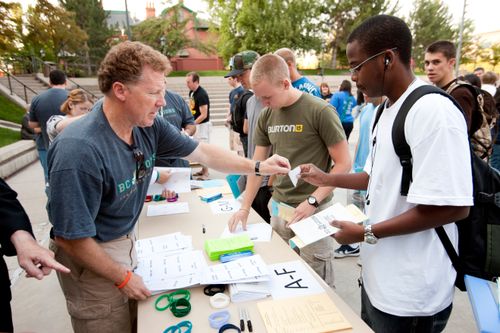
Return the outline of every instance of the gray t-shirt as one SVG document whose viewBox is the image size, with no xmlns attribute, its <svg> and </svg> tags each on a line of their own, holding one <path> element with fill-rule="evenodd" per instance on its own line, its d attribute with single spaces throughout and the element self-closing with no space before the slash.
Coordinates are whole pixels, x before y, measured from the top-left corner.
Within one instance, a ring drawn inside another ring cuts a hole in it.
<svg viewBox="0 0 500 333">
<path fill-rule="evenodd" d="M 30 121 L 34 122 L 38 122 L 41 128 L 42 139 L 46 149 L 49 147 L 49 138 L 47 134 L 46 125 L 50 117 L 54 115 L 65 115 L 60 110 L 61 106 L 67 98 L 68 94 L 67 90 L 59 88 L 51 88 L 46 91 L 34 97 L 30 105 L 29 116 Z"/>
<path fill-rule="evenodd" d="M 181 96 L 171 91 L 166 91 L 165 97 L 166 105 L 158 112 L 158 117 L 162 117 L 175 127 L 180 131 L 188 125 L 195 124 L 193 116 L 187 104 Z M 171 159 L 169 156 L 157 155 L 155 165 L 165 167 L 189 167 L 189 162 L 181 159 Z"/>
<path fill-rule="evenodd" d="M 75 239 L 93 237 L 99 241 L 109 241 L 130 233 L 133 229 L 143 206 L 155 161 L 156 155 L 160 153 L 174 157 L 185 157 L 195 150 L 197 143 L 182 134 L 164 119 L 157 117 L 151 127 L 142 128 L 134 127 L 132 132 L 135 146 L 144 154 L 145 177 L 136 181 L 136 170 L 141 169 L 133 154 L 133 146 L 127 144 L 115 134 L 103 112 L 101 102 L 90 113 L 79 121 L 71 124 L 58 137 L 51 146 L 48 153 L 49 193 L 48 211 L 54 235 L 67 239 Z"/>
<path fill-rule="evenodd" d="M 252 158 L 254 154 L 255 148 L 253 137 L 259 116 L 264 107 L 257 97 L 254 95 L 247 100 L 246 109 L 246 116 L 248 120 L 248 146 L 247 153 L 249 158 Z M 261 183 L 260 187 L 267 186 L 269 180 L 269 176 L 264 176 Z"/>
</svg>

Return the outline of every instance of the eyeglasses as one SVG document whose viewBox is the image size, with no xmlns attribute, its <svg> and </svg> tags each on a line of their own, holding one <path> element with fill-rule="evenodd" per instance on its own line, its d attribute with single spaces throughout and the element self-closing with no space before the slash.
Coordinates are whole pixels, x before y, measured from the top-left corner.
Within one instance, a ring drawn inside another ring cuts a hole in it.
<svg viewBox="0 0 500 333">
<path fill-rule="evenodd" d="M 147 173 L 146 167 L 144 161 L 144 154 L 138 147 L 134 146 L 133 148 L 132 146 L 133 155 L 136 162 L 136 182 L 142 182 Z"/>
<path fill-rule="evenodd" d="M 356 66 L 352 68 L 348 69 L 352 76 L 353 75 L 359 73 L 359 70 L 360 72 L 362 66 L 369 61 L 387 52 L 388 51 L 393 51 L 397 49 L 397 47 L 382 51 L 368 58 Z"/>
</svg>

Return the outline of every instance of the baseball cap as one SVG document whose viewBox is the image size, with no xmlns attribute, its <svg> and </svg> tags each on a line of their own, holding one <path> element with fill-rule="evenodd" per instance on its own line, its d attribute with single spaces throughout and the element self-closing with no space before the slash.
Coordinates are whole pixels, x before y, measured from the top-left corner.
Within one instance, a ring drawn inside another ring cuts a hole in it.
<svg viewBox="0 0 500 333">
<path fill-rule="evenodd" d="M 232 57 L 230 61 L 230 65 L 231 71 L 224 76 L 224 78 L 232 77 L 237 76 L 243 73 L 246 69 L 251 69 L 256 60 L 259 58 L 259 54 L 255 51 L 247 50 L 248 51 L 243 51 L 239 53 Z"/>
</svg>

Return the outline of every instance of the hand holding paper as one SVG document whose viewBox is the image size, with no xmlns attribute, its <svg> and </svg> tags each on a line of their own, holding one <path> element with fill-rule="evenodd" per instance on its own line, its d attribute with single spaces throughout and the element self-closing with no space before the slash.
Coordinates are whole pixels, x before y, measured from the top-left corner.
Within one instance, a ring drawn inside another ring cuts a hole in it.
<svg viewBox="0 0 500 333">
<path fill-rule="evenodd" d="M 325 173 L 313 164 L 305 164 L 300 166 L 300 173 L 297 177 L 311 184 L 319 187 L 326 186 L 335 186 L 331 180 L 331 178 L 333 175 Z"/>
<path fill-rule="evenodd" d="M 332 235 L 339 244 L 350 244 L 359 242 L 363 242 L 364 238 L 364 230 L 363 226 L 347 221 L 332 221 L 330 225 L 338 229 L 338 231 Z"/>
<path fill-rule="evenodd" d="M 289 172 L 291 168 L 288 159 L 279 155 L 276 154 L 261 162 L 260 167 L 260 172 L 262 175 L 285 174 Z"/>
</svg>

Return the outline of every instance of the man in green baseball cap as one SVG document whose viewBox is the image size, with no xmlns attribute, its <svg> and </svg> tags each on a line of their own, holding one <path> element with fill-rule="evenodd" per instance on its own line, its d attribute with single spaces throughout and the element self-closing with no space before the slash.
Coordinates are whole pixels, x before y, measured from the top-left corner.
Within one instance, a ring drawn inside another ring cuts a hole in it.
<svg viewBox="0 0 500 333">
<path fill-rule="evenodd" d="M 232 77 L 236 77 L 242 74 L 247 70 L 250 70 L 257 59 L 258 59 L 259 55 L 257 52 L 249 50 L 243 51 L 235 55 L 232 59 L 233 64 L 232 64 L 230 72 L 224 76 L 225 78 Z"/>
</svg>

